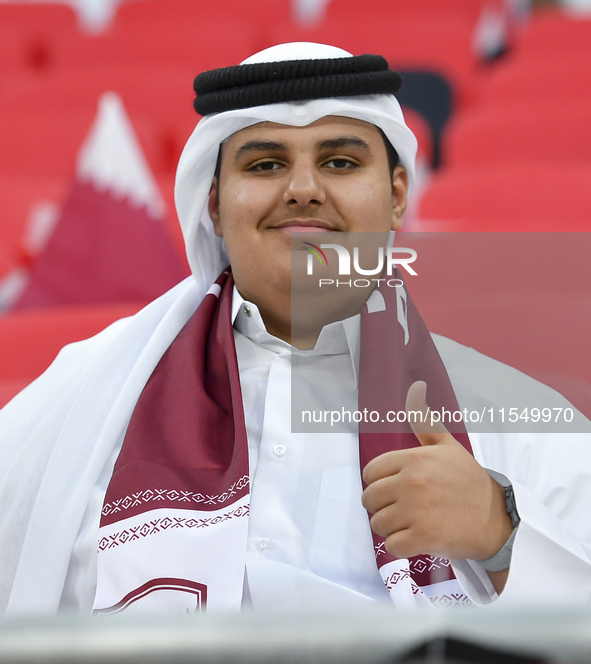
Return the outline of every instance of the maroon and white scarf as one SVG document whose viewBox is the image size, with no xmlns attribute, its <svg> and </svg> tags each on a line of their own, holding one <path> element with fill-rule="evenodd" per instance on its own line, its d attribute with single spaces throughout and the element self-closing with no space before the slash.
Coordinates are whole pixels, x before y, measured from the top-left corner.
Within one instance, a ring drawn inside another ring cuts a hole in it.
<svg viewBox="0 0 591 664">
<path fill-rule="evenodd" d="M 232 610 L 240 609 L 245 569 L 249 503 L 248 445 L 231 317 L 233 282 L 230 272 L 225 270 L 212 287 L 197 310 L 163 356 L 146 385 L 136 405 L 104 501 L 99 531 L 98 580 L 94 609 L 99 614 L 120 612 L 129 609 L 193 612 L 205 609 Z M 459 410 L 446 370 L 428 331 L 404 288 L 383 288 L 372 297 L 372 308 L 364 307 L 361 316 L 361 350 L 358 407 L 381 412 L 404 410 L 408 387 L 418 379 L 428 382 L 430 409 Z M 397 559 L 385 551 L 384 539 L 373 534 L 377 566 L 396 606 L 436 603 L 469 603 L 454 577 L 449 561 L 431 556 Z M 373 458 L 388 451 L 416 447 L 420 444 L 408 426 L 393 434 L 378 424 L 361 428 L 359 436 L 361 469 Z M 453 434 L 471 452 L 466 430 Z"/>
</svg>

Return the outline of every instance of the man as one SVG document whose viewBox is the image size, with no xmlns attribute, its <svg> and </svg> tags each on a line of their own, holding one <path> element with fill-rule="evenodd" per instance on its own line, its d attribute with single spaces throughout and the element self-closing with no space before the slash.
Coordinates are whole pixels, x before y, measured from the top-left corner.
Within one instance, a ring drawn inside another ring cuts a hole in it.
<svg viewBox="0 0 591 664">
<path fill-rule="evenodd" d="M 361 314 L 339 319 L 330 314 L 317 326 L 293 339 L 291 239 L 395 231 L 401 226 L 417 146 L 392 95 L 398 80 L 377 58 L 353 58 L 341 49 L 311 44 L 288 44 L 264 51 L 237 67 L 210 73 L 197 82 L 197 109 L 205 115 L 188 142 L 178 168 L 176 198 L 193 276 L 130 319 L 120 321 L 89 341 L 66 348 L 45 375 L 9 405 L 1 415 L 2 570 L 0 599 L 8 612 L 74 610 L 85 612 L 233 610 L 241 607 L 360 606 L 375 602 L 398 606 L 499 601 L 586 602 L 591 591 L 591 566 L 584 549 L 591 536 L 584 509 L 587 473 L 574 469 L 588 467 L 588 437 L 571 434 L 560 439 L 561 457 L 555 458 L 556 438 L 546 435 L 448 433 L 429 419 L 429 406 L 456 410 L 475 393 L 488 404 L 495 395 L 473 378 L 481 371 L 506 371 L 450 341 L 432 341 L 411 305 L 399 312 L 400 289 L 372 291 Z M 422 413 L 412 432 L 344 431 L 319 438 L 317 434 L 291 433 L 288 413 L 293 366 L 313 363 L 329 387 L 317 394 L 322 405 L 336 397 L 351 410 L 376 397 L 371 378 L 378 374 L 389 388 L 380 390 L 399 407 Z M 508 373 L 513 392 L 533 390 L 546 401 L 558 397 L 516 372 Z"/>
</svg>

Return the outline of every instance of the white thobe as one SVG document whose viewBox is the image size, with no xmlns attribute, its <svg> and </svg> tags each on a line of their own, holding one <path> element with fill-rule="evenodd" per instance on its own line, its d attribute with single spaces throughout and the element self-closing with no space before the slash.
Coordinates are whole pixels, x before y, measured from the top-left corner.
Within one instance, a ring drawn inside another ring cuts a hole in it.
<svg viewBox="0 0 591 664">
<path fill-rule="evenodd" d="M 251 487 L 246 573 L 253 608 L 280 608 L 310 606 L 353 606 L 377 600 L 391 605 L 390 597 L 377 570 L 368 516 L 361 503 L 362 488 L 359 464 L 358 436 L 354 433 L 291 433 L 291 363 L 314 354 L 321 371 L 320 390 L 317 395 L 319 409 L 341 407 L 353 411 L 357 409 L 356 373 L 359 354 L 359 316 L 327 325 L 322 331 L 314 350 L 300 351 L 267 332 L 256 305 L 244 302 L 235 289 L 233 303 L 234 336 L 239 366 L 248 439 Z"/>
</svg>

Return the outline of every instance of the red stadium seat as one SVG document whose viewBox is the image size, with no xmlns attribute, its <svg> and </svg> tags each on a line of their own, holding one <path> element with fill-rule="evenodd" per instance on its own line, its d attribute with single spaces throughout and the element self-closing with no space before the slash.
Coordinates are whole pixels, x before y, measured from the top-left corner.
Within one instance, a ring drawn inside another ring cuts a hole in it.
<svg viewBox="0 0 591 664">
<path fill-rule="evenodd" d="M 78 66 L 59 69 L 42 77 L 19 75 L 5 78 L 0 99 L 0 112 L 28 113 L 39 108 L 39 99 L 43 100 L 43 113 L 84 113 L 91 117 L 96 111 L 98 99 L 104 91 L 112 90 L 120 95 L 134 127 L 145 130 L 154 137 L 150 140 L 143 134 L 146 149 L 152 147 L 148 157 L 153 169 L 173 173 L 183 145 L 193 129 L 198 119 L 192 105 L 194 94 L 192 84 L 196 72 L 193 68 L 170 65 L 149 66 L 140 65 L 121 67 L 118 63 L 100 61 L 93 66 L 90 76 L 88 66 Z"/>
<path fill-rule="evenodd" d="M 27 63 L 27 49 L 26 44 L 21 34 L 8 26 L 0 24 L 0 74 L 7 72 L 21 70 Z"/>
<path fill-rule="evenodd" d="M 147 68 L 165 64 L 190 67 L 195 75 L 201 71 L 236 64 L 266 45 L 257 33 L 249 29 L 249 25 L 239 17 L 217 15 L 205 17 L 201 20 L 181 22 L 170 20 L 150 25 L 142 24 L 114 28 L 105 34 L 92 37 L 80 36 L 60 41 L 58 59 L 65 66 L 84 65 L 93 68 L 96 62 L 109 63 L 124 68 L 130 65 L 141 65 Z"/>
<path fill-rule="evenodd" d="M 0 175 L 35 175 L 72 176 L 75 169 L 76 156 L 91 127 L 96 112 L 96 108 L 91 112 L 70 110 L 54 111 L 21 112 L 8 110 L 0 112 Z M 147 118 L 140 118 L 136 116 L 134 120 L 134 128 L 152 169 L 158 172 L 166 171 L 169 166 L 170 158 L 163 145 L 157 126 Z"/>
<path fill-rule="evenodd" d="M 17 312 L 5 315 L 0 318 L 0 381 L 16 381 L 22 379 L 33 379 L 42 373 L 49 365 L 64 345 L 92 336 L 117 319 L 134 314 L 142 307 L 143 303 L 127 303 L 114 305 L 76 306 Z"/>
<path fill-rule="evenodd" d="M 547 57 L 552 54 L 562 56 L 567 53 L 580 58 L 589 58 L 591 54 L 591 18 L 576 18 L 559 10 L 547 10 L 534 13 L 517 43 L 517 53 L 520 58 Z"/>
<path fill-rule="evenodd" d="M 428 220 L 433 223 L 423 223 L 422 228 L 434 230 L 475 231 L 591 231 L 591 164 L 530 164 L 514 165 L 507 163 L 495 166 L 442 169 L 435 174 L 426 188 L 419 205 L 418 215 L 421 220 Z"/>
<path fill-rule="evenodd" d="M 216 0 L 216 2 L 197 2 L 193 0 L 175 0 L 173 5 L 167 0 L 135 0 L 131 2 L 123 2 L 119 4 L 112 29 L 147 26 L 157 30 L 163 25 L 180 25 L 192 22 L 197 23 L 201 21 L 226 17 L 239 18 L 250 31 L 263 31 L 269 26 L 289 22 L 291 13 L 289 0 L 234 0 Z M 217 36 L 224 43 L 226 39 L 222 30 Z"/>
<path fill-rule="evenodd" d="M 498 104 L 508 102 L 528 101 L 537 105 L 567 105 L 572 101 L 585 100 L 588 105 L 591 100 L 591 58 L 577 59 L 568 54 L 552 54 L 535 58 L 509 57 L 498 64 L 492 72 L 490 78 L 482 88 L 481 104 Z"/>
<path fill-rule="evenodd" d="M 0 113 L 0 175 L 39 175 L 68 176 L 74 173 L 76 155 L 91 126 L 93 119 L 93 113 L 82 114 L 73 112 L 47 113 L 40 111 L 26 113 L 5 111 Z"/>
<path fill-rule="evenodd" d="M 0 24 L 9 25 L 15 29 L 33 35 L 50 35 L 59 36 L 78 29 L 76 13 L 73 8 L 63 3 L 39 2 L 1 2 L 0 7 Z"/>
<path fill-rule="evenodd" d="M 115 62 L 102 60 L 93 64 L 91 72 L 86 64 L 76 64 L 49 72 L 43 76 L 17 74 L 5 77 L 1 87 L 0 110 L 30 111 L 39 109 L 41 99 L 43 112 L 72 110 L 90 113 L 96 111 L 97 101 L 101 93 L 111 89 L 121 95 L 128 112 L 162 119 L 172 112 L 177 120 L 187 107 L 195 116 L 192 106 L 194 95 L 192 83 L 196 73 L 194 67 L 162 64 L 146 66 L 139 63 L 122 67 Z"/>
<path fill-rule="evenodd" d="M 413 14 L 444 14 L 457 16 L 468 20 L 475 26 L 484 9 L 494 7 L 502 11 L 504 7 L 502 0 L 413 0 L 412 4 L 405 0 L 372 0 L 360 6 L 358 0 L 331 0 L 328 5 L 325 16 L 327 21 L 338 20 L 343 17 L 349 17 L 355 19 L 359 19 L 361 13 L 370 13 L 376 18 L 381 17 L 395 20 L 397 16 Z"/>
<path fill-rule="evenodd" d="M 13 68 L 27 67 L 35 69 L 45 69 L 55 63 L 57 44 L 62 40 L 78 32 L 76 15 L 72 7 L 59 3 L 0 2 L 0 44 L 0 71 L 5 68 L 4 57 L 7 42 L 18 43 L 18 52 L 11 62 Z"/>
<path fill-rule="evenodd" d="M 591 160 L 591 123 L 589 119 L 589 106 L 587 101 L 563 103 L 560 98 L 551 97 L 542 105 L 527 101 L 504 104 L 500 102 L 473 109 L 452 118 L 446 128 L 443 138 L 443 164 L 450 166 L 466 166 L 493 163 L 515 164 L 520 161 L 544 160 L 551 163 L 560 160 Z"/>
<path fill-rule="evenodd" d="M 379 53 L 385 56 L 394 69 L 423 69 L 438 73 L 450 81 L 458 102 L 465 103 L 473 100 L 477 93 L 480 74 L 479 63 L 472 46 L 473 27 L 470 21 L 441 13 L 433 14 L 390 16 L 377 22 L 373 16 L 360 13 L 353 17 L 327 22 L 314 28 L 279 27 L 273 31 L 273 44 L 289 41 L 308 41 L 328 43 L 341 47 L 356 55 L 367 53 Z"/>
</svg>

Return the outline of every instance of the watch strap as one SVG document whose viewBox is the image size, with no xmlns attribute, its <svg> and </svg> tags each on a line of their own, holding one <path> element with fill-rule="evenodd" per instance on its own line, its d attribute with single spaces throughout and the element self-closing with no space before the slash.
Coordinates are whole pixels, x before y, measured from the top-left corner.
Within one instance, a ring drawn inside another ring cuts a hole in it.
<svg viewBox="0 0 591 664">
<path fill-rule="evenodd" d="M 513 546 L 518 527 L 515 527 L 510 536 L 502 548 L 495 555 L 488 559 L 480 561 L 477 561 L 485 570 L 495 572 L 505 570 L 510 566 Z"/>
</svg>

